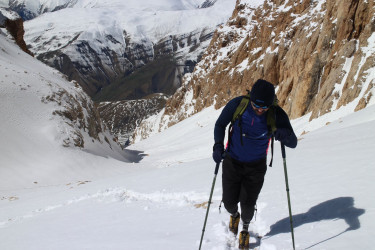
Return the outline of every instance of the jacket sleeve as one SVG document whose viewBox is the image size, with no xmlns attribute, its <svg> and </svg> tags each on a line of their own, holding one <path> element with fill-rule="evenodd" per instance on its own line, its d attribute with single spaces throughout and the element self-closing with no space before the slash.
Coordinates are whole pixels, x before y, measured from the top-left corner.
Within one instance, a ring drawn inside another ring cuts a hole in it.
<svg viewBox="0 0 375 250">
<path fill-rule="evenodd" d="M 215 144 L 218 143 L 224 144 L 225 132 L 227 126 L 231 121 L 234 113 L 242 98 L 243 97 L 236 97 L 227 103 L 227 104 L 222 111 L 220 115 L 215 124 L 214 133 L 214 138 Z"/>
<path fill-rule="evenodd" d="M 298 141 L 290 122 L 289 118 L 285 111 L 280 107 L 278 105 L 276 113 L 276 128 L 284 128 L 288 129 L 290 133 L 288 137 L 283 141 L 282 142 L 284 145 L 290 148 L 295 148 L 297 145 L 297 141 Z"/>
</svg>

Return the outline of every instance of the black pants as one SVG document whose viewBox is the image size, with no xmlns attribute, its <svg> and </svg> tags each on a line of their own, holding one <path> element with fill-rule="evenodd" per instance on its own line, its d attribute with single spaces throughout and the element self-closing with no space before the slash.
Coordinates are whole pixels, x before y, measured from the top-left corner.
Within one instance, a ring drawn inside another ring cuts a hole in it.
<svg viewBox="0 0 375 250">
<path fill-rule="evenodd" d="M 240 201 L 241 211 L 241 219 L 245 222 L 250 222 L 253 217 L 256 202 L 264 182 L 264 177 L 267 170 L 267 163 L 265 159 L 249 163 L 238 162 L 227 155 L 223 162 L 222 171 L 223 201 L 225 208 L 229 213 L 234 214 L 238 211 L 238 204 Z"/>
</svg>

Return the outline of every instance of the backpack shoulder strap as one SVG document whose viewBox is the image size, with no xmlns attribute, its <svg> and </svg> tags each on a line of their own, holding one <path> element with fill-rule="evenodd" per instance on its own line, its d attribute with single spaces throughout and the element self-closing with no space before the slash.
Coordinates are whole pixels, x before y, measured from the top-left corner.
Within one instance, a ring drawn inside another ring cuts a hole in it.
<svg viewBox="0 0 375 250">
<path fill-rule="evenodd" d="M 250 94 L 248 90 L 248 94 L 242 97 L 240 104 L 237 107 L 234 113 L 233 114 L 232 121 L 230 122 L 234 123 L 238 118 L 240 118 L 245 111 L 250 101 Z"/>
<path fill-rule="evenodd" d="M 233 114 L 232 119 L 230 125 L 228 129 L 228 148 L 231 143 L 231 139 L 232 127 L 236 120 L 239 120 L 239 125 L 242 135 L 242 116 L 246 109 L 250 101 L 250 92 L 251 91 L 247 90 L 248 94 L 244 96 L 242 96 L 242 98 L 234 113 Z M 242 136 L 241 137 L 241 145 L 243 145 Z"/>
</svg>

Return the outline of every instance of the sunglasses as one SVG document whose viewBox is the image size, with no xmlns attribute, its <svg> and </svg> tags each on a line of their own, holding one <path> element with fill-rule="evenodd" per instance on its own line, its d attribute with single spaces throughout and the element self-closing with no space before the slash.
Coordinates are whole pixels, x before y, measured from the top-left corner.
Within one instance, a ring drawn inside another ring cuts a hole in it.
<svg viewBox="0 0 375 250">
<path fill-rule="evenodd" d="M 267 109 L 270 107 L 266 105 L 265 106 L 261 106 L 253 102 L 251 102 L 254 108 L 261 109 Z"/>
</svg>

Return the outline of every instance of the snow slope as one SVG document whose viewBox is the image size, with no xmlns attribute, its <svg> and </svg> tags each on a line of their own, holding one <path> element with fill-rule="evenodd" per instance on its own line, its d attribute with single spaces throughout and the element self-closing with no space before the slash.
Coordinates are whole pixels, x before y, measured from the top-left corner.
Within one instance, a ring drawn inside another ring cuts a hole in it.
<svg viewBox="0 0 375 250">
<path fill-rule="evenodd" d="M 92 138 L 84 128 L 78 128 L 77 124 L 52 113 L 58 111 L 63 112 L 70 108 L 69 104 L 73 99 L 78 101 L 82 98 L 90 99 L 83 93 L 82 89 L 76 87 L 73 82 L 68 82 L 59 72 L 43 64 L 36 59 L 26 54 L 16 45 L 0 33 L 0 107 L 1 125 L 0 136 L 1 140 L 0 147 L 0 174 L 1 178 L 0 189 L 7 187 L 23 187 L 34 186 L 33 182 L 49 184 L 54 183 L 59 179 L 59 175 L 67 177 L 77 175 L 70 171 L 83 163 L 81 157 L 89 152 L 97 155 L 91 164 L 93 169 L 103 166 L 102 157 L 110 157 L 120 160 L 129 161 L 127 156 L 122 152 L 120 147 L 114 143 L 107 130 L 98 134 L 99 138 Z M 80 133 L 84 139 L 84 151 L 63 147 L 64 142 L 70 141 L 75 138 L 76 133 Z M 74 108 L 82 109 L 83 115 L 82 120 L 88 120 L 90 111 L 78 103 Z M 105 138 L 111 141 L 105 143 Z"/>
<path fill-rule="evenodd" d="M 39 184 L 26 188 L 15 188 L 10 181 L 0 189 L 0 249 L 197 249 L 206 210 L 198 205 L 207 201 L 213 178 L 214 166 L 211 156 L 214 123 L 220 111 L 209 108 L 158 134 L 133 146 L 129 150 L 141 151 L 138 155 L 145 157 L 140 162 L 132 163 L 119 162 L 111 158 L 101 158 L 90 154 L 78 155 L 80 164 L 66 172 L 52 178 L 62 181 L 47 185 Z M 300 137 L 299 146 L 294 150 L 287 150 L 287 159 L 292 207 L 294 217 L 296 249 L 372 249 L 375 229 L 375 203 L 369 191 L 373 190 L 375 174 L 373 161 L 375 113 L 375 106 L 373 105 L 352 115 L 336 111 L 339 117 L 326 126 L 310 126 L 310 132 Z M 283 170 L 279 147 L 276 146 L 274 166 L 268 170 L 264 187 L 258 201 L 258 213 L 250 228 L 253 232 L 264 236 L 261 243 L 261 249 L 291 249 L 291 241 Z M 221 180 L 219 172 L 202 249 L 237 249 L 227 245 L 227 225 L 229 216 L 224 210 L 220 214 L 218 208 L 221 196 Z M 21 168 L 18 176 L 7 177 L 14 181 L 21 177 L 25 180 L 33 181 Z M 299 121 L 293 121 L 297 131 L 305 130 L 309 124 Z M 99 160 L 107 167 L 91 169 L 93 162 Z M 13 139 L 7 142 L 11 146 L 20 136 L 13 133 Z M 250 246 L 257 247 L 260 243 L 253 238 Z M 25 160 L 25 156 L 17 152 L 18 159 Z M 35 171 L 44 171 L 40 166 L 34 166 Z M 2 174 L 0 178 L 2 184 L 5 178 Z M 29 148 L 30 153 L 39 149 Z M 52 156 L 45 159 L 54 162 Z M 93 177 L 93 171 L 101 174 Z"/>
</svg>

